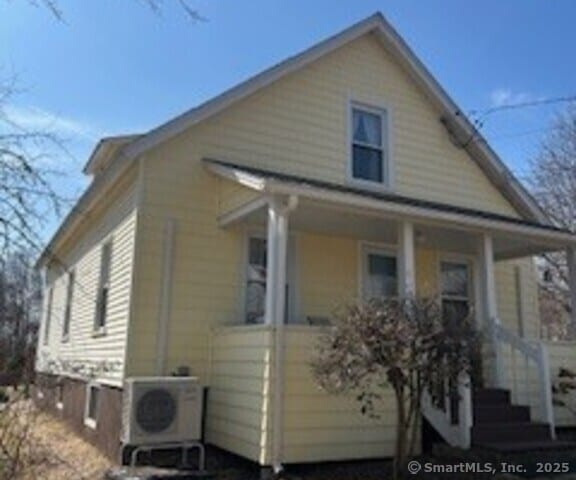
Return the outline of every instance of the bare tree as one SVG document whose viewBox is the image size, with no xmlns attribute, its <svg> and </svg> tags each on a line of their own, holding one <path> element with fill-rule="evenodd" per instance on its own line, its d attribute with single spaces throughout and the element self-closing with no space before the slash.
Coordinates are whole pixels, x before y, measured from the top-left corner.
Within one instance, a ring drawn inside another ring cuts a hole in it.
<svg viewBox="0 0 576 480">
<path fill-rule="evenodd" d="M 14 80 L 0 81 L 0 254 L 4 255 L 20 251 L 37 251 L 43 242 L 42 235 L 43 229 L 53 214 L 59 216 L 65 200 L 57 194 L 53 186 L 53 178 L 57 171 L 51 168 L 48 160 L 58 154 L 63 154 L 67 151 L 58 137 L 48 131 L 35 131 L 22 126 L 11 118 L 8 108 L 13 97 L 17 93 Z"/>
<path fill-rule="evenodd" d="M 422 397 L 426 391 L 435 403 L 442 404 L 446 393 L 456 402 L 458 381 L 461 373 L 472 373 L 479 355 L 479 337 L 468 319 L 452 320 L 444 316 L 437 300 L 385 299 L 350 305 L 337 318 L 333 330 L 319 341 L 317 357 L 312 361 L 312 371 L 318 384 L 329 392 L 354 394 L 359 402 L 361 412 L 377 421 L 383 405 L 385 388 L 392 387 L 396 409 L 396 448 L 394 460 L 394 478 L 397 478 L 407 459 L 415 453 Z M 444 391 L 445 384 L 449 386 L 449 392 Z"/>
<path fill-rule="evenodd" d="M 62 21 L 64 20 L 64 12 L 61 7 L 59 0 L 28 0 L 28 2 L 31 6 L 42 8 L 50 12 L 57 20 Z M 206 19 L 200 14 L 198 10 L 194 8 L 190 0 L 176 0 L 179 6 L 192 21 L 205 21 Z M 139 0 L 149 7 L 155 14 L 160 15 L 165 7 L 165 0 Z"/>
<path fill-rule="evenodd" d="M 529 179 L 529 185 L 534 196 L 555 224 L 560 227 L 576 232 L 576 104 L 573 104 L 556 117 L 535 158 L 532 163 Z M 568 274 L 565 254 L 561 252 L 553 252 L 543 256 L 541 262 L 540 294 L 543 326 L 546 332 L 553 331 L 555 336 L 574 337 L 574 326 L 566 325 L 572 309 L 569 301 L 568 286 Z"/>
<path fill-rule="evenodd" d="M 27 387 L 32 379 L 33 365 L 39 321 L 41 300 L 41 288 L 42 284 L 39 272 L 33 269 L 35 256 L 21 252 L 9 256 L 0 266 L 0 374 L 7 374 L 8 378 L 12 378 L 15 385 L 23 382 Z"/>
</svg>

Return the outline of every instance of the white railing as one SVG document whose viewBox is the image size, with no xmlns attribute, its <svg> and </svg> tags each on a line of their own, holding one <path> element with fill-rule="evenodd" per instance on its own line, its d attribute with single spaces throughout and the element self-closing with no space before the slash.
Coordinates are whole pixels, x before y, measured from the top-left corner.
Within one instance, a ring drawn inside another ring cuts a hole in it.
<svg viewBox="0 0 576 480">
<path fill-rule="evenodd" d="M 440 401 L 434 401 L 429 393 L 425 392 L 422 399 L 422 413 L 424 416 L 449 445 L 465 449 L 469 448 L 471 443 L 471 428 L 473 424 L 471 382 L 468 374 L 463 373 L 459 376 L 457 388 L 457 407 L 456 411 L 452 407 L 453 398 L 450 394 L 450 389 L 448 384 L 446 383 L 443 390 L 444 394 L 444 398 Z"/>
<path fill-rule="evenodd" d="M 543 342 L 530 342 L 503 327 L 497 319 L 491 318 L 489 324 L 489 329 L 494 356 L 494 382 L 496 387 L 510 390 L 515 401 L 524 401 L 533 406 L 534 402 L 532 385 L 535 380 L 538 385 L 539 407 L 536 419 L 549 424 L 551 437 L 555 439 L 555 431 L 554 416 L 548 354 L 546 346 Z M 505 354 L 508 348 L 510 362 L 507 366 Z M 522 364 L 518 365 L 518 356 L 520 357 Z M 535 372 L 535 376 L 530 375 Z M 523 398 L 519 397 L 523 393 Z"/>
</svg>

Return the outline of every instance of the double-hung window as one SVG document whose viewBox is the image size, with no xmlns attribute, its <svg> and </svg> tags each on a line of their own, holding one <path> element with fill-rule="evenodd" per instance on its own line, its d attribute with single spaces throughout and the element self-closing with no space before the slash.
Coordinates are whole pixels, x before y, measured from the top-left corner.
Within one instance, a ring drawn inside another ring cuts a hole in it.
<svg viewBox="0 0 576 480">
<path fill-rule="evenodd" d="M 246 323 L 264 323 L 267 269 L 267 255 L 266 240 L 261 237 L 251 236 L 248 240 L 248 260 L 246 286 Z"/>
<path fill-rule="evenodd" d="M 50 331 L 53 303 L 54 292 L 53 287 L 50 287 L 48 291 L 48 296 L 46 306 L 46 310 L 44 324 L 45 322 L 44 329 L 44 333 L 43 344 L 46 345 L 49 343 Z"/>
<path fill-rule="evenodd" d="M 467 318 L 470 312 L 471 295 L 470 268 L 468 263 L 455 261 L 442 261 L 440 264 L 440 275 L 441 289 L 442 307 L 445 320 L 449 322 L 461 321 Z"/>
<path fill-rule="evenodd" d="M 245 323 L 252 324 L 264 323 L 265 319 L 265 308 L 267 284 L 267 269 L 268 265 L 267 252 L 267 240 L 263 236 L 251 235 L 248 239 L 247 265 L 245 293 Z M 287 277 L 285 287 L 285 309 L 284 322 L 288 323 L 292 321 L 295 301 L 293 297 L 294 291 L 290 287 L 292 273 L 290 263 L 291 249 L 289 245 L 287 256 L 288 255 L 286 270 Z"/>
<path fill-rule="evenodd" d="M 71 321 L 72 315 L 72 306 L 74 293 L 75 273 L 73 270 L 68 273 L 67 294 L 66 299 L 66 303 L 64 315 L 64 319 L 62 335 L 62 340 L 66 342 L 69 338 Z"/>
<path fill-rule="evenodd" d="M 94 331 L 98 333 L 104 333 L 106 325 L 108 304 L 110 285 L 110 275 L 112 255 L 112 242 L 106 242 L 102 247 L 101 251 L 100 274 L 99 285 L 96 302 L 96 311 L 94 327 Z"/>
<path fill-rule="evenodd" d="M 389 185 L 389 173 L 387 153 L 387 115 L 385 110 L 353 104 L 351 110 L 351 130 L 351 176 L 354 181 L 367 182 L 377 185 Z"/>
</svg>

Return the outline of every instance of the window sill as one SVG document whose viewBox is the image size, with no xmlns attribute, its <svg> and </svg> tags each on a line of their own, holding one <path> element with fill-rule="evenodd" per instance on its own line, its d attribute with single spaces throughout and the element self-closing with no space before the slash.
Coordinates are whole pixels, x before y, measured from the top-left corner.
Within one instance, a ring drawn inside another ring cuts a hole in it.
<svg viewBox="0 0 576 480">
<path fill-rule="evenodd" d="M 84 425 L 90 428 L 95 430 L 97 427 L 97 423 L 95 419 L 89 418 L 85 418 L 84 421 Z"/>
<path fill-rule="evenodd" d="M 100 328 L 95 330 L 92 332 L 92 336 L 93 338 L 97 338 L 101 337 L 106 336 L 107 332 L 105 327 L 100 327 Z"/>
<path fill-rule="evenodd" d="M 346 182 L 348 186 L 362 189 L 375 192 L 386 193 L 393 193 L 393 190 L 390 184 L 373 181 L 352 178 L 348 178 Z"/>
</svg>

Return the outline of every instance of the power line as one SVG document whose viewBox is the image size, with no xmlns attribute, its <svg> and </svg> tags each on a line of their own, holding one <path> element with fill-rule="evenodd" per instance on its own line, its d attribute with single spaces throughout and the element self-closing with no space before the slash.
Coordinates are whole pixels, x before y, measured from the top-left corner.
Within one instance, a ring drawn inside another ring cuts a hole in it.
<svg viewBox="0 0 576 480">
<path fill-rule="evenodd" d="M 471 119 L 475 117 L 474 122 L 478 128 L 481 128 L 485 118 L 495 113 L 507 110 L 516 110 L 526 108 L 563 103 L 576 102 L 576 95 L 569 95 L 567 96 L 562 96 L 545 98 L 541 99 L 522 102 L 505 104 L 496 106 L 481 110 L 471 110 L 470 115 Z"/>
</svg>

